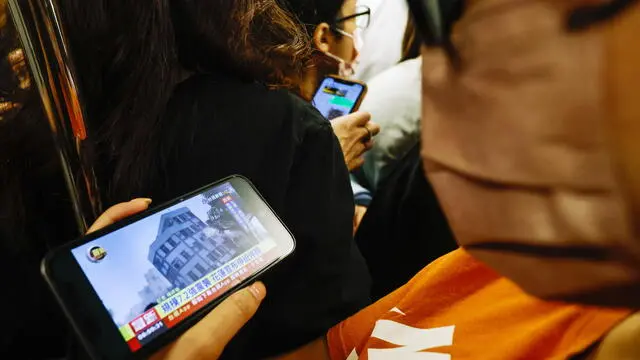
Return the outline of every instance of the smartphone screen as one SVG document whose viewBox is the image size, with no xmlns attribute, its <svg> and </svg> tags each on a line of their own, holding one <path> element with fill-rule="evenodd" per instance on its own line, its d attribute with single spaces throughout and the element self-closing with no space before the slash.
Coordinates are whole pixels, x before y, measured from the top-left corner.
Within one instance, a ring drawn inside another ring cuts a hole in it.
<svg viewBox="0 0 640 360">
<path fill-rule="evenodd" d="M 315 94 L 312 100 L 312 105 L 318 109 L 323 116 L 329 120 L 351 113 L 355 110 L 365 91 L 365 86 L 359 83 L 344 80 L 332 77 L 326 77 L 322 82 Z"/>
<path fill-rule="evenodd" d="M 135 352 L 178 325 L 234 287 L 292 251 L 294 246 L 293 239 L 259 195 L 239 177 L 219 184 L 109 233 L 70 249 L 71 254 L 111 321 L 111 325 L 131 352 Z"/>
</svg>

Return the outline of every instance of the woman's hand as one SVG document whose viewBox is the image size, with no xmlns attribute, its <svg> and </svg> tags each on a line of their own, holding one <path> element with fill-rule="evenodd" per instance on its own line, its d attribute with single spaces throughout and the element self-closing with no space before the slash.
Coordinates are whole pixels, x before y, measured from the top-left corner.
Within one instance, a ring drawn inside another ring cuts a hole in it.
<svg viewBox="0 0 640 360">
<path fill-rule="evenodd" d="M 371 114 L 364 112 L 356 112 L 351 114 L 332 119 L 331 123 L 334 131 L 339 140 L 348 169 L 351 171 L 362 166 L 364 162 L 363 156 L 365 152 L 371 149 L 373 145 L 373 137 L 380 132 L 380 126 L 371 121 Z"/>
<path fill-rule="evenodd" d="M 107 210 L 101 215 L 97 219 L 87 232 L 88 233 L 94 232 L 125 218 L 143 211 L 148 208 L 152 201 L 151 199 L 142 198 L 138 198 L 125 203 L 121 203 L 113 206 Z"/>
<path fill-rule="evenodd" d="M 248 321 L 253 317 L 266 294 L 266 289 L 262 283 L 258 282 L 249 287 L 236 292 L 211 311 L 208 315 L 182 335 L 173 343 L 169 345 L 150 358 L 153 360 L 215 360 L 219 357 L 228 343 L 244 325 Z"/>
<path fill-rule="evenodd" d="M 255 314 L 266 294 L 266 290 L 263 284 L 258 282 L 247 288 L 241 290 L 232 295 L 214 309 L 198 323 L 183 334 L 174 342 L 155 354 L 151 359 L 174 360 L 192 360 L 201 359 L 214 360 L 218 358 L 227 344 L 250 318 Z M 93 232 L 127 217 L 146 210 L 151 203 L 151 199 L 135 199 L 126 203 L 117 204 L 106 211 L 97 219 L 88 232 Z"/>
</svg>

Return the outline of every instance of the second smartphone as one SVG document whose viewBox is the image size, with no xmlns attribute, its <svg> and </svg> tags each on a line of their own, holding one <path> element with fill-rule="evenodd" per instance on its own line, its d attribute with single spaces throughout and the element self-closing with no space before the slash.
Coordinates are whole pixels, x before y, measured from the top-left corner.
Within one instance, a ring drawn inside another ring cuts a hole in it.
<svg viewBox="0 0 640 360">
<path fill-rule="evenodd" d="M 334 76 L 326 76 L 323 80 L 313 97 L 312 101 L 312 105 L 318 109 L 323 116 L 329 120 L 357 111 L 368 89 L 365 84 L 357 81 L 349 80 Z"/>
</svg>

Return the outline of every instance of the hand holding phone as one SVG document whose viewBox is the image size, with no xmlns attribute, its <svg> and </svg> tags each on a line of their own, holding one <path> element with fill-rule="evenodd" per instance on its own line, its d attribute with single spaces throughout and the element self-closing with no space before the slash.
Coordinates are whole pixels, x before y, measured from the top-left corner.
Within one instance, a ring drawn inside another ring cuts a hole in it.
<svg viewBox="0 0 640 360">
<path fill-rule="evenodd" d="M 266 295 L 266 289 L 262 283 L 257 282 L 249 287 L 238 291 L 225 300 L 208 314 L 198 323 L 179 337 L 177 341 L 164 348 L 152 356 L 151 360 L 186 360 L 207 358 L 214 360 L 219 357 L 227 344 L 255 313 Z M 149 199 L 135 199 L 128 202 L 115 205 L 103 213 L 94 223 L 88 231 L 90 233 L 101 229 L 127 217 L 141 212 L 147 209 L 152 200 Z"/>
<path fill-rule="evenodd" d="M 380 126 L 371 121 L 371 114 L 364 112 L 356 112 L 334 119 L 331 123 L 332 127 L 339 141 L 347 166 L 350 171 L 354 170 L 360 167 L 364 164 L 364 160 L 363 156 L 373 145 L 372 137 L 376 135 L 380 132 Z"/>
<path fill-rule="evenodd" d="M 324 78 L 312 99 L 312 105 L 318 109 L 323 116 L 329 120 L 331 120 L 357 111 L 367 91 L 366 84 L 356 81 L 344 79 L 339 77 L 330 75 Z"/>
<path fill-rule="evenodd" d="M 257 282 L 249 287 L 238 291 L 230 296 L 208 314 L 199 322 L 182 335 L 173 343 L 153 355 L 150 360 L 193 360 L 208 359 L 215 360 L 219 358 L 226 346 L 243 326 L 254 316 L 266 294 L 266 289 L 262 283 Z"/>
<path fill-rule="evenodd" d="M 180 198 L 146 213 L 137 215 L 90 234 L 84 238 L 53 251 L 43 260 L 43 273 L 91 357 L 105 359 L 129 359 L 146 358 L 181 335 L 180 339 L 157 355 L 165 359 L 183 358 L 172 348 L 194 349 L 199 337 L 210 331 L 219 333 L 219 339 L 197 351 L 207 350 L 207 358 L 216 354 L 251 315 L 251 310 L 237 318 L 215 319 L 236 312 L 234 302 L 221 302 L 236 290 L 254 282 L 256 277 L 290 254 L 296 246 L 293 237 L 250 183 L 240 176 L 233 176 Z M 146 207 L 146 200 L 136 200 L 112 209 L 97 221 L 99 227 L 114 221 L 114 212 L 126 215 Z M 244 296 L 244 301 L 254 299 L 254 309 L 264 295 L 264 287 L 256 285 L 231 296 Z M 221 305 L 197 326 L 191 328 L 217 305 Z M 205 340 L 212 341 L 210 334 Z"/>
</svg>

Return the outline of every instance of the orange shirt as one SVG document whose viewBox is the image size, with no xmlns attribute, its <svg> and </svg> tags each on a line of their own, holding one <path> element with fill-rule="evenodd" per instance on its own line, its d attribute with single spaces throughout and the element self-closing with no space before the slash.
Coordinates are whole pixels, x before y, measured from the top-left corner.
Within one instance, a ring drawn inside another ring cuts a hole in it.
<svg viewBox="0 0 640 360">
<path fill-rule="evenodd" d="M 462 250 L 457 250 L 439 259 L 428 266 L 403 287 L 331 329 L 327 336 L 331 360 L 381 360 L 400 359 L 404 360 L 489 359 L 564 359 L 585 349 L 604 335 L 617 323 L 631 314 L 630 310 L 601 308 L 543 301 L 527 295 L 514 284 L 473 258 Z"/>
</svg>

